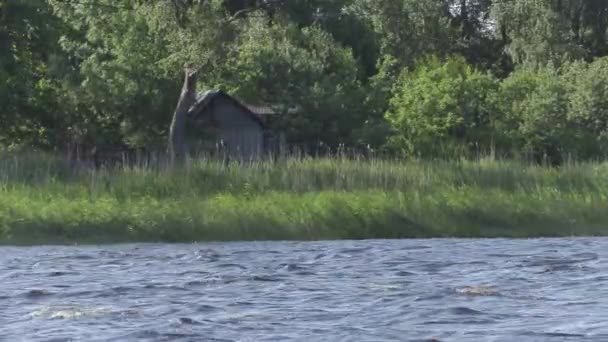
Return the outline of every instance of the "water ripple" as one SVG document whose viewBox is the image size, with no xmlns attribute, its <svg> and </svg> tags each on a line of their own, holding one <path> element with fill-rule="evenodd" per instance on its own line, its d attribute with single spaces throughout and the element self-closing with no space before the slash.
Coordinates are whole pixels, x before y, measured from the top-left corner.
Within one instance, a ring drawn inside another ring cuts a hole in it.
<svg viewBox="0 0 608 342">
<path fill-rule="evenodd" d="M 389 241 L 283 242 L 222 243 L 180 245 L 148 244 L 93 247 L 2 247 L 0 253 L 0 334 L 3 340 L 176 341 L 473 341 L 483 340 L 504 341 L 608 341 L 608 261 L 608 239 L 595 239 L 481 240 L 442 239 Z"/>
</svg>

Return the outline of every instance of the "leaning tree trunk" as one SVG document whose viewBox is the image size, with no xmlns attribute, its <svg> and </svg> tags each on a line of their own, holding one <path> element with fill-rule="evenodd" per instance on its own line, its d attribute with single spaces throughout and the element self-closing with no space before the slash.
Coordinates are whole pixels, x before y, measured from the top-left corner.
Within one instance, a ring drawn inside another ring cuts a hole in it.
<svg viewBox="0 0 608 342">
<path fill-rule="evenodd" d="M 187 68 L 185 71 L 185 77 L 183 86 L 173 117 L 170 128 L 168 150 L 172 164 L 182 162 L 185 158 L 186 153 L 185 138 L 185 131 L 187 115 L 189 108 L 194 104 L 196 97 L 196 88 L 197 72 Z"/>
</svg>

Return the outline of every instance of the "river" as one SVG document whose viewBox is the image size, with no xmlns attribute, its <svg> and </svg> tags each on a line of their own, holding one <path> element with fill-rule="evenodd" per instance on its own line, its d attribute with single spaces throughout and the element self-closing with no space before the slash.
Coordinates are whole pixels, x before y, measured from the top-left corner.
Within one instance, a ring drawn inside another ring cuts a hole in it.
<svg viewBox="0 0 608 342">
<path fill-rule="evenodd" d="M 461 239 L 341 241 L 327 242 L 263 242 L 188 244 L 141 244 L 137 245 L 0 247 L 0 341 L 382 341 L 608 341 L 608 239 L 598 238 L 516 240 Z"/>
</svg>

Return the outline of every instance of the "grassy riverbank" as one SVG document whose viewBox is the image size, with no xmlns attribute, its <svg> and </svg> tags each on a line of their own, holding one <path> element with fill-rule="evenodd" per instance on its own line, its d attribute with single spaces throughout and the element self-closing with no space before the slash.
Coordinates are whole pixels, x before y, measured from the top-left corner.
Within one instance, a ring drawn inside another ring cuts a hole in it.
<svg viewBox="0 0 608 342">
<path fill-rule="evenodd" d="M 202 160 L 189 162 L 185 167 L 178 169 L 144 167 L 109 171 L 73 171 L 59 160 L 46 156 L 24 155 L 0 157 L 0 242 L 22 244 L 53 243 L 85 243 L 151 241 L 181 241 L 277 239 L 333 239 L 423 237 L 521 237 L 587 235 L 608 235 L 608 163 L 587 163 L 567 165 L 559 169 L 490 160 L 451 162 L 442 161 L 430 162 L 354 161 L 333 159 L 262 162 L 246 166 Z"/>
</svg>

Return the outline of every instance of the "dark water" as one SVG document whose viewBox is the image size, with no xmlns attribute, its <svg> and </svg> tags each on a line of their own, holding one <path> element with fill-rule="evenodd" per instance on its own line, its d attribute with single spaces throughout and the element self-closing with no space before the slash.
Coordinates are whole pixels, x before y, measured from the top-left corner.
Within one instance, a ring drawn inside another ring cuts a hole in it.
<svg viewBox="0 0 608 342">
<path fill-rule="evenodd" d="M 288 242 L 179 245 L 134 245 L 91 247 L 0 248 L 0 339 L 8 341 L 66 341 L 70 339 L 88 341 L 420 341 L 428 340 L 449 341 L 608 341 L 608 239 L 544 239 L 540 240 L 423 240 L 293 243 Z"/>
</svg>

